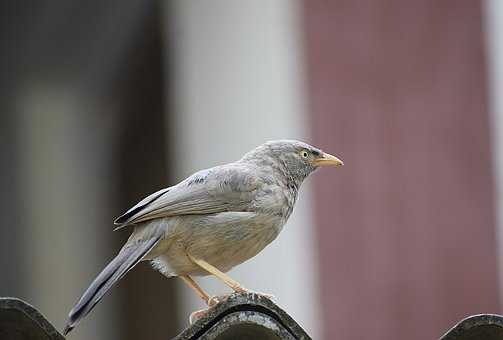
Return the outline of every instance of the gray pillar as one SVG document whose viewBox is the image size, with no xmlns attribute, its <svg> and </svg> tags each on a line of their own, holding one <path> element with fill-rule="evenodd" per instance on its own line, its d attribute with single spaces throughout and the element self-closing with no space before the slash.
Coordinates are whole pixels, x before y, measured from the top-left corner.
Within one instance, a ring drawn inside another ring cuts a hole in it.
<svg viewBox="0 0 503 340">
<path fill-rule="evenodd" d="M 25 279 L 29 282 L 26 300 L 39 308 L 59 329 L 63 328 L 67 313 L 79 296 L 112 254 L 108 249 L 112 235 L 110 220 L 111 182 L 108 160 L 110 141 L 106 125 L 102 124 L 98 116 L 91 114 L 95 108 L 89 100 L 81 106 L 82 99 L 75 93 L 55 84 L 44 83 L 43 86 L 35 86 L 24 89 L 19 96 L 19 127 L 22 138 L 19 149 L 21 161 L 21 186 L 24 228 L 22 239 L 23 254 L 21 266 L 26 270 Z M 108 327 L 118 322 L 113 307 L 115 297 L 111 297 L 106 303 L 99 306 L 71 337 L 77 339 L 116 338 L 120 333 L 120 327 Z"/>
<path fill-rule="evenodd" d="M 165 20 L 168 24 L 169 50 L 173 52 L 170 67 L 173 77 L 174 91 L 169 94 L 175 104 L 168 110 L 176 114 L 171 121 L 170 129 L 173 133 L 171 149 L 175 159 L 176 175 L 178 180 L 199 169 L 238 159 L 248 150 L 268 140 L 287 138 L 308 139 L 308 120 L 303 109 L 301 29 L 299 23 L 299 10 L 297 1 L 220 1 L 207 2 L 191 1 L 174 1 L 166 13 Z M 313 227 L 310 203 L 310 184 L 303 188 L 295 212 L 279 237 L 258 256 L 232 270 L 229 274 L 248 288 L 274 294 L 278 302 L 316 339 L 318 328 L 317 261 L 314 256 Z M 200 300 L 187 288 L 183 287 L 185 310 L 184 323 L 190 311 L 202 307 Z M 227 288 L 219 282 L 207 278 L 199 280 L 209 291 L 215 294 L 226 292 Z"/>
</svg>

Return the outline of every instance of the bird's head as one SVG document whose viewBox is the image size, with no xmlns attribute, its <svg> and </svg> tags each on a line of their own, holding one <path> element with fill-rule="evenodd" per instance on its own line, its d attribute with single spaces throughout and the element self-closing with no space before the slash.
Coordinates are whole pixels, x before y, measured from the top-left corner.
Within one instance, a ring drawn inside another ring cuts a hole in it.
<svg viewBox="0 0 503 340">
<path fill-rule="evenodd" d="M 275 141 L 270 141 L 258 147 L 245 155 L 244 159 L 254 160 L 260 164 L 262 162 L 276 165 L 284 169 L 300 183 L 312 172 L 321 166 L 340 166 L 344 163 L 338 158 L 304 142 L 293 140 L 279 140 Z"/>
</svg>

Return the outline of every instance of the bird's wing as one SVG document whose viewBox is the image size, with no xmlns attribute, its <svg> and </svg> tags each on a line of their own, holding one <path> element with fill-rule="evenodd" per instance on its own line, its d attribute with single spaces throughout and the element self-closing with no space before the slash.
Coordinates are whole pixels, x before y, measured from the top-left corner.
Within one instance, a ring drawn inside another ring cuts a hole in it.
<svg viewBox="0 0 503 340">
<path fill-rule="evenodd" d="M 120 227 L 162 217 L 193 214 L 194 215 L 208 214 L 229 211 L 245 211 L 249 210 L 256 190 L 261 186 L 261 181 L 250 169 L 242 165 L 235 163 L 201 171 L 196 173 L 177 185 L 161 190 L 147 197 L 116 219 L 114 223 Z"/>
</svg>

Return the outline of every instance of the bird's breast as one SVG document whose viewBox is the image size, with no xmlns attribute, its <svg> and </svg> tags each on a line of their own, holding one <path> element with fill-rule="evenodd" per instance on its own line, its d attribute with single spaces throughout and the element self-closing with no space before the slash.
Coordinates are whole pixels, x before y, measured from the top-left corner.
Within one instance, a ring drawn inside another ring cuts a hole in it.
<svg viewBox="0 0 503 340">
<path fill-rule="evenodd" d="M 287 183 L 276 183 L 265 186 L 257 196 L 255 203 L 256 210 L 267 216 L 274 216 L 280 218 L 278 222 L 282 226 L 292 213 L 297 197 L 297 188 Z"/>
<path fill-rule="evenodd" d="M 172 225 L 165 239 L 159 243 L 152 255 L 164 262 L 166 266 L 170 268 L 169 273 L 179 275 L 185 274 L 194 275 L 203 275 L 206 273 L 190 262 L 184 254 L 189 253 L 193 256 L 204 260 L 223 271 L 227 271 L 233 267 L 251 258 L 257 254 L 277 237 L 284 223 L 284 219 L 278 216 L 256 212 L 225 212 L 202 216 L 188 216 L 178 218 L 176 224 Z"/>
</svg>

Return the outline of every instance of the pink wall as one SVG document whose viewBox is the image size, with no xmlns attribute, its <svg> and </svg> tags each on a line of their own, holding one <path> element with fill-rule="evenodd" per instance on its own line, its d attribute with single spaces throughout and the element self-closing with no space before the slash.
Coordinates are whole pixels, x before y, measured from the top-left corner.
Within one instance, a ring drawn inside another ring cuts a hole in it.
<svg viewBox="0 0 503 340">
<path fill-rule="evenodd" d="M 486 84 L 481 11 L 479 2 L 469 0 L 457 1 L 332 1 L 313 0 L 304 2 L 305 47 L 307 53 L 310 107 L 316 144 L 340 155 L 347 165 L 334 176 L 323 170 L 316 178 L 316 205 L 325 339 L 362 339 L 369 335 L 373 339 L 435 339 L 462 317 L 475 313 L 500 311 L 497 296 L 495 229 L 486 92 Z"/>
</svg>

